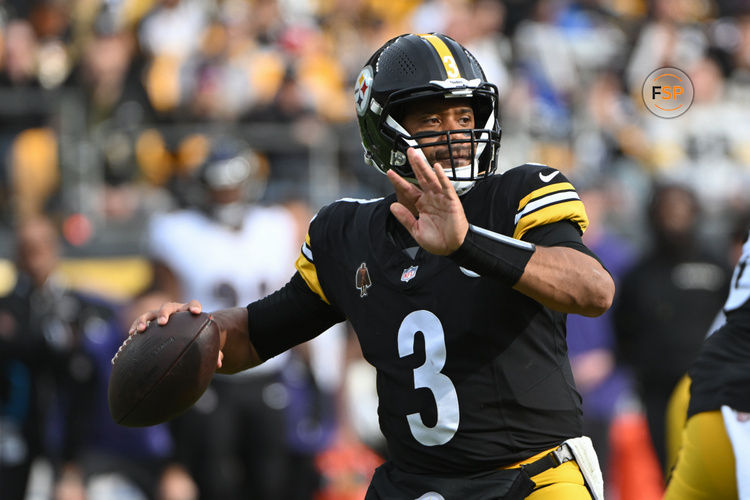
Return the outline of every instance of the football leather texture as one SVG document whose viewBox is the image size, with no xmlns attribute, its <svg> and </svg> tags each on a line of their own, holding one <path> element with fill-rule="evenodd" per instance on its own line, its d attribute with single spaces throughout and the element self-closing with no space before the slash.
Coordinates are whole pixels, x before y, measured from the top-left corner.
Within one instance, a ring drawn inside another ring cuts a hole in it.
<svg viewBox="0 0 750 500">
<path fill-rule="evenodd" d="M 165 325 L 158 325 L 156 321 L 150 322 L 145 331 L 130 336 L 125 340 L 112 360 L 112 369 L 109 381 L 108 394 L 109 409 L 114 421 L 123 426 L 136 427 L 150 426 L 168 421 L 183 413 L 197 401 L 209 385 L 216 368 L 220 343 L 218 327 L 207 313 L 196 315 L 186 311 L 173 314 Z"/>
</svg>

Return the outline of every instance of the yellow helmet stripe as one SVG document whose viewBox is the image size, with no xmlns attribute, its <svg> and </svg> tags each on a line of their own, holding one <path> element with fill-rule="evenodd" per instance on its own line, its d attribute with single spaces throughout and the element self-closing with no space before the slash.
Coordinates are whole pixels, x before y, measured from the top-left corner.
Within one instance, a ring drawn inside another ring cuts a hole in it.
<svg viewBox="0 0 750 500">
<path fill-rule="evenodd" d="M 461 78 L 461 74 L 454 57 L 450 50 L 443 40 L 436 36 L 431 34 L 420 34 L 419 36 L 431 44 L 438 54 L 444 66 L 448 78 Z"/>
</svg>

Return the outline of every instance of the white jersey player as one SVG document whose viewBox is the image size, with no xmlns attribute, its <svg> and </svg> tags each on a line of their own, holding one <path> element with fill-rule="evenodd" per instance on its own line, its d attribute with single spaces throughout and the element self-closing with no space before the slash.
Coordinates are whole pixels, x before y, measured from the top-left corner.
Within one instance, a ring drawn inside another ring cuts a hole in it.
<svg viewBox="0 0 750 500">
<path fill-rule="evenodd" d="M 184 300 L 188 297 L 199 297 L 202 302 L 216 309 L 238 306 L 249 303 L 284 285 L 294 272 L 293 263 L 299 250 L 296 239 L 296 221 L 287 209 L 280 207 L 246 206 L 240 227 L 235 228 L 219 223 L 205 212 L 197 209 L 187 209 L 154 217 L 149 228 L 149 251 L 151 258 L 171 272 L 179 285 L 180 296 L 174 299 Z M 269 368 L 259 367 L 264 371 L 277 368 L 280 360 L 276 359 Z"/>
<path fill-rule="evenodd" d="M 147 247 L 153 265 L 156 288 L 166 291 L 176 302 L 196 298 L 210 310 L 246 305 L 285 285 L 295 272 L 294 263 L 302 243 L 299 223 L 290 210 L 281 206 L 263 206 L 249 202 L 250 193 L 263 183 L 255 153 L 233 142 L 219 140 L 214 143 L 209 159 L 200 169 L 192 207 L 154 216 L 149 224 Z M 209 473 L 197 478 L 202 493 L 208 498 L 238 499 L 248 497 L 250 489 L 260 498 L 280 498 L 286 495 L 288 462 L 286 448 L 288 443 L 287 410 L 290 400 L 283 382 L 282 371 L 292 355 L 285 353 L 258 367 L 246 371 L 239 377 L 216 375 L 211 386 L 190 412 L 174 424 L 183 450 L 181 458 L 192 471 L 199 471 L 207 462 Z M 343 354 L 343 331 L 322 335 L 310 344 L 312 370 L 321 365 L 327 368 L 318 383 L 333 380 L 328 386 L 340 384 Z M 228 478 L 225 473 L 228 468 L 239 472 Z"/>
</svg>

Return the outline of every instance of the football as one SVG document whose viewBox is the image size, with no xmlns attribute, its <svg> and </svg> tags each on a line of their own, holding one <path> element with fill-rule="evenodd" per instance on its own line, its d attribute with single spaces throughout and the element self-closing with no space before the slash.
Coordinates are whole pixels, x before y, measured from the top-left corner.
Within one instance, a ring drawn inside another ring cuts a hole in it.
<svg viewBox="0 0 750 500">
<path fill-rule="evenodd" d="M 197 315 L 187 312 L 179 312 L 172 315 L 166 325 L 158 325 L 156 321 L 151 321 L 144 332 L 129 336 L 122 344 L 113 358 L 108 390 L 108 400 L 110 412 L 115 422 L 124 426 L 135 427 L 149 426 L 168 421 L 184 412 L 196 402 L 207 388 L 215 372 L 219 350 L 219 328 L 207 313 Z"/>
</svg>

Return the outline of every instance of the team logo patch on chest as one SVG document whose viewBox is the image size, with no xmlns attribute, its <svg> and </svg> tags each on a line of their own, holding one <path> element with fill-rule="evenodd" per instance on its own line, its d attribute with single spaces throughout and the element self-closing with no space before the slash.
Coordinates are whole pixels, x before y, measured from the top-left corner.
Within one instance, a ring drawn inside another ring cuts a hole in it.
<svg viewBox="0 0 750 500">
<path fill-rule="evenodd" d="M 414 278 L 417 272 L 418 268 L 418 266 L 412 266 L 403 270 L 401 277 L 401 281 L 403 282 L 407 282 Z"/>
<path fill-rule="evenodd" d="M 358 268 L 355 273 L 355 286 L 360 292 L 360 297 L 364 297 L 367 296 L 367 289 L 371 287 L 372 285 L 371 279 L 366 265 L 363 261 Z"/>
</svg>

